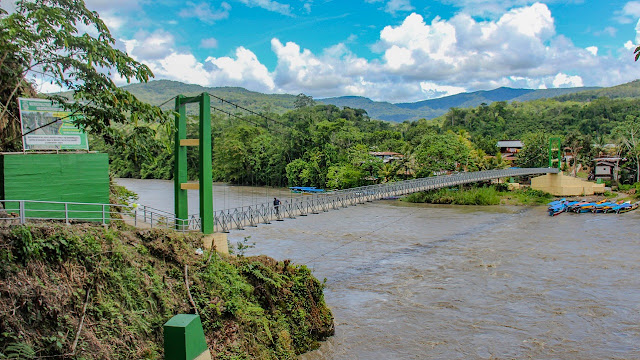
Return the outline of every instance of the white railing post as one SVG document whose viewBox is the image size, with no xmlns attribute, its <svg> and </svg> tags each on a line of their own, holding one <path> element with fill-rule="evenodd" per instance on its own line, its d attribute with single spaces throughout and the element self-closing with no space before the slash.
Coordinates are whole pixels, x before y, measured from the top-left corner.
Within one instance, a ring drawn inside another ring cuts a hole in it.
<svg viewBox="0 0 640 360">
<path fill-rule="evenodd" d="M 102 208 L 102 224 L 105 225 L 106 225 L 105 209 L 105 205 L 103 203 Z"/>
<path fill-rule="evenodd" d="M 25 206 L 24 201 L 20 201 L 19 204 L 19 210 L 20 224 L 25 224 L 26 220 L 25 210 Z"/>
<path fill-rule="evenodd" d="M 63 204 L 65 205 L 65 222 L 68 226 L 69 223 L 68 208 L 68 203 Z"/>
</svg>

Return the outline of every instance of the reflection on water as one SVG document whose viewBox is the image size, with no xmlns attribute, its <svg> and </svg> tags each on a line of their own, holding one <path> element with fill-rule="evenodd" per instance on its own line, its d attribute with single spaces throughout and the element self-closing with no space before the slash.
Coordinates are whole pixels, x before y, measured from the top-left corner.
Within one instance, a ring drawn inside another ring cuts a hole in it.
<svg viewBox="0 0 640 360">
<path fill-rule="evenodd" d="M 564 214 L 554 217 L 547 216 L 544 208 L 508 207 L 425 206 L 391 201 L 381 201 L 229 233 L 232 245 L 248 235 L 256 245 L 248 254 L 263 254 L 309 266 L 320 280 L 326 278 L 326 300 L 336 317 L 336 335 L 315 352 L 303 355 L 303 359 L 640 359 L 640 211 L 620 215 Z M 152 205 L 152 201 L 166 202 L 172 193 L 140 192 L 142 204 Z M 156 181 L 145 180 L 143 189 L 152 189 Z M 248 201 L 247 192 L 233 195 Z"/>
</svg>

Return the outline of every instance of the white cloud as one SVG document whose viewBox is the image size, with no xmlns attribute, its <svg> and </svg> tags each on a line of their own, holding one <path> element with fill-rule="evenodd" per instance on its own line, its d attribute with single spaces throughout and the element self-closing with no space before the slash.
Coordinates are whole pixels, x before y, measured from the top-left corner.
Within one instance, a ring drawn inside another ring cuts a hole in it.
<svg viewBox="0 0 640 360">
<path fill-rule="evenodd" d="M 624 48 L 628 50 L 633 50 L 637 47 L 633 42 L 629 40 L 624 44 Z"/>
<path fill-rule="evenodd" d="M 259 7 L 269 11 L 279 13 L 284 15 L 291 16 L 291 6 L 287 4 L 283 4 L 275 1 L 269 0 L 238 0 L 242 3 L 250 7 Z"/>
<path fill-rule="evenodd" d="M 137 0 L 85 0 L 85 3 L 88 9 L 99 12 L 101 15 L 103 11 L 114 11 L 114 9 L 118 9 L 119 11 L 124 12 L 135 10 L 140 10 L 141 4 L 145 1 Z"/>
<path fill-rule="evenodd" d="M 415 9 L 411 4 L 409 0 L 389 0 L 387 3 L 385 8 L 387 12 L 392 13 L 392 14 L 397 12 L 404 11 L 411 11 Z"/>
<path fill-rule="evenodd" d="M 224 84 L 229 86 L 237 86 L 249 88 L 253 90 L 267 92 L 273 92 L 275 87 L 273 79 L 267 68 L 261 63 L 253 52 L 240 46 L 236 51 L 236 58 L 226 57 L 222 57 L 218 58 L 210 57 L 205 60 L 206 68 L 209 73 L 210 84 L 215 85 Z"/>
<path fill-rule="evenodd" d="M 203 61 L 182 49 L 177 49 L 173 36 L 163 31 L 138 35 L 125 42 L 127 51 L 138 60 L 147 63 L 158 78 L 167 78 L 209 86 L 241 86 L 255 91 L 285 93 L 305 93 L 319 98 L 346 95 L 365 96 L 377 101 L 406 102 L 504 86 L 519 88 L 549 88 L 590 85 L 606 86 L 620 84 L 640 77 L 640 68 L 633 60 L 633 44 L 619 48 L 619 58 L 612 55 L 615 51 L 599 56 L 597 47 L 578 48 L 567 38 L 556 33 L 553 16 L 545 4 L 536 3 L 510 10 L 492 20 L 479 21 L 462 12 L 449 19 L 433 18 L 428 24 L 421 15 L 411 14 L 398 24 L 386 27 L 382 30 L 376 47 L 379 57 L 375 59 L 365 59 L 351 52 L 347 41 L 315 53 L 294 42 L 285 42 L 275 38 L 271 40 L 271 48 L 277 60 L 275 68 L 271 72 L 250 49 L 238 47 L 232 56 L 210 57 Z M 202 40 L 201 46 L 215 45 L 215 38 Z"/>
<path fill-rule="evenodd" d="M 137 33 L 134 39 L 124 41 L 126 52 L 136 58 L 152 61 L 167 57 L 168 55 L 172 53 L 172 48 L 174 44 L 174 38 L 172 34 L 162 30 L 158 30 L 153 33 L 149 33 L 142 31 Z"/>
<path fill-rule="evenodd" d="M 420 82 L 420 87 L 423 94 L 425 94 L 426 98 L 436 98 L 440 97 L 453 95 L 465 92 L 467 90 L 463 87 L 443 85 L 427 81 L 422 81 L 424 82 Z"/>
<path fill-rule="evenodd" d="M 617 33 L 618 30 L 616 28 L 609 26 L 607 28 L 606 26 L 603 30 L 594 32 L 595 35 L 597 36 L 601 36 L 605 35 L 606 36 L 615 37 Z"/>
<path fill-rule="evenodd" d="M 628 1 L 624 6 L 622 10 L 616 11 L 617 17 L 618 22 L 625 24 L 631 23 L 640 17 L 640 1 Z"/>
<path fill-rule="evenodd" d="M 365 2 L 374 4 L 375 3 L 382 3 L 386 2 L 385 7 L 380 9 L 388 13 L 395 14 L 398 12 L 406 12 L 411 11 L 415 9 L 411 4 L 411 0 L 365 0 Z"/>
<path fill-rule="evenodd" d="M 200 41 L 200 47 L 205 48 L 216 48 L 218 47 L 218 43 L 217 39 L 213 38 L 205 38 Z"/>
<path fill-rule="evenodd" d="M 579 76 L 571 76 L 563 73 L 559 73 L 554 77 L 553 82 L 553 87 L 557 88 L 570 87 L 580 87 L 584 86 L 582 78 Z"/>
<path fill-rule="evenodd" d="M 307 14 L 311 13 L 312 8 L 313 0 L 308 0 L 303 4 L 303 8 Z"/>
<path fill-rule="evenodd" d="M 188 7 L 181 10 L 178 15 L 184 18 L 189 18 L 194 17 L 206 23 L 212 24 L 217 21 L 225 19 L 229 17 L 229 11 L 231 10 L 231 6 L 226 2 L 221 2 L 219 9 L 212 8 L 209 3 L 203 2 L 197 4 L 192 2 L 187 2 L 186 5 Z"/>
</svg>

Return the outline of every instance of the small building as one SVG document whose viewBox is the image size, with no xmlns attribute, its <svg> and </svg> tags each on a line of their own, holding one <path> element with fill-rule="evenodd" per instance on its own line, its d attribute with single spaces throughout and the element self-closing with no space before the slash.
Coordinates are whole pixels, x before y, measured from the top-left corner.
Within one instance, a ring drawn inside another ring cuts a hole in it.
<svg viewBox="0 0 640 360">
<path fill-rule="evenodd" d="M 369 154 L 375 157 L 380 159 L 385 163 L 393 162 L 393 161 L 402 159 L 404 156 L 403 154 L 395 152 L 369 152 Z"/>
<path fill-rule="evenodd" d="M 618 181 L 618 173 L 622 162 L 626 161 L 626 159 L 618 157 L 604 157 L 592 159 L 595 163 L 595 174 L 594 172 L 595 179 L 611 180 Z"/>
<path fill-rule="evenodd" d="M 496 146 L 500 149 L 500 153 L 504 161 L 514 161 L 517 157 L 517 153 L 521 151 L 523 147 L 522 141 L 518 140 L 499 140 Z"/>
</svg>

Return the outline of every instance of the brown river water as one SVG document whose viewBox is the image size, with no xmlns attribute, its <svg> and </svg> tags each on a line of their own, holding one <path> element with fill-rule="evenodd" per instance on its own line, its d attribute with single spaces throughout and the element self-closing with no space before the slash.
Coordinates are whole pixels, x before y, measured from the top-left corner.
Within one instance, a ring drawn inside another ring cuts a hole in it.
<svg viewBox="0 0 640 360">
<path fill-rule="evenodd" d="M 300 356 L 304 360 L 337 359 L 640 359 L 640 211 L 623 214 L 563 214 L 550 218 L 543 207 L 494 206 L 488 207 L 409 204 L 398 201 L 380 201 L 238 231 L 228 234 L 231 245 L 246 238 L 256 246 L 247 251 L 247 255 L 262 254 L 307 265 L 319 279 L 326 279 L 325 299 L 335 315 L 336 333 L 316 351 Z M 214 191 L 219 208 L 267 201 L 275 196 L 292 196 L 281 190 L 234 187 L 217 184 Z M 140 194 L 140 203 L 172 211 L 172 183 L 163 181 L 118 179 L 119 183 Z M 189 207 L 197 208 L 196 194 Z"/>
</svg>

